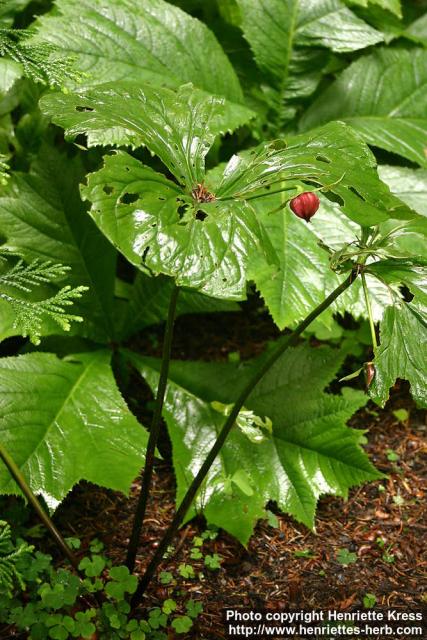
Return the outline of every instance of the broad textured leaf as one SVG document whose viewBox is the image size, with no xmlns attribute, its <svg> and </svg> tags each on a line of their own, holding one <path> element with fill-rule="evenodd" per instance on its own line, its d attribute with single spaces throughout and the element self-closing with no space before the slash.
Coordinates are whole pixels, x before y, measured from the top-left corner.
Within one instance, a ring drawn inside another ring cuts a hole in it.
<svg viewBox="0 0 427 640">
<path fill-rule="evenodd" d="M 13 61 L 6 58 L 0 58 L 0 96 L 8 92 L 12 87 L 18 78 L 19 79 L 22 75 L 22 71 L 21 66 L 17 63 Z"/>
<path fill-rule="evenodd" d="M 0 7 L 0 25 L 5 27 L 8 26 L 12 26 L 15 16 L 21 11 L 29 4 L 31 0 L 2 0 Z"/>
<path fill-rule="evenodd" d="M 421 302 L 427 309 L 427 260 L 425 259 L 420 261 L 408 259 L 391 259 L 384 260 L 368 265 L 367 272 L 373 274 L 382 281 L 388 284 L 393 284 L 397 283 L 407 286 L 418 302 Z"/>
<path fill-rule="evenodd" d="M 212 296 L 233 299 L 244 299 L 246 280 L 259 277 L 259 258 L 270 264 L 276 264 L 275 254 L 264 228 L 270 221 L 269 217 L 261 221 L 252 205 L 250 197 L 260 195 L 260 189 L 285 181 L 295 187 L 305 180 L 318 183 L 340 200 L 344 212 L 357 222 L 369 225 L 386 220 L 391 216 L 411 219 L 416 215 L 389 191 L 378 178 L 375 160 L 368 148 L 350 128 L 338 123 L 333 123 L 317 131 L 292 139 L 288 147 L 281 144 L 264 145 L 238 156 L 233 156 L 223 171 L 217 169 L 207 175 L 207 185 L 214 200 L 202 203 L 184 193 L 181 188 L 127 154 L 122 152 L 106 157 L 104 167 L 88 177 L 88 186 L 83 188 L 83 197 L 92 202 L 91 214 L 101 230 L 132 264 L 157 274 L 161 273 L 174 277 L 181 286 L 192 287 Z M 312 297 L 306 302 L 311 310 Z"/>
<path fill-rule="evenodd" d="M 188 85 L 181 87 L 177 92 L 164 88 L 143 87 L 130 84 L 108 84 L 75 94 L 56 93 L 45 96 L 40 103 L 42 109 L 56 123 L 66 129 L 67 136 L 72 138 L 79 134 L 87 134 L 89 146 L 98 145 L 130 145 L 135 147 L 146 145 L 152 153 L 156 154 L 177 179 L 191 189 L 204 178 L 204 159 L 217 135 L 234 129 L 248 121 L 253 113 L 246 108 L 230 104 L 222 98 L 210 96 Z"/>
<path fill-rule="evenodd" d="M 343 120 L 359 131 L 369 144 L 402 156 L 425 167 L 427 163 L 425 151 L 427 144 L 427 51 L 416 49 L 410 51 L 398 49 L 383 49 L 375 52 L 352 63 L 328 89 L 311 105 L 301 120 L 300 127 L 306 130 L 332 120 Z"/>
<path fill-rule="evenodd" d="M 12 456 L 34 492 L 43 496 L 50 508 L 54 509 L 76 483 L 83 479 L 127 493 L 131 483 L 143 465 L 147 434 L 128 409 L 117 388 L 110 365 L 111 351 L 101 350 L 69 357 L 62 361 L 52 354 L 35 353 L 17 357 L 3 358 L 0 362 L 1 415 L 0 436 L 2 442 Z M 0 493 L 15 494 L 19 490 L 4 466 L 0 464 Z"/>
<path fill-rule="evenodd" d="M 4 300 L 0 300 L 0 342 L 11 336 L 15 336 L 17 332 L 16 328 L 14 327 L 15 315 L 11 305 Z"/>
<path fill-rule="evenodd" d="M 404 167 L 380 165 L 378 171 L 380 177 L 389 187 L 391 191 L 413 209 L 419 213 L 427 217 L 427 170 L 421 169 L 412 169 Z"/>
<path fill-rule="evenodd" d="M 233 156 L 224 170 L 222 177 L 214 172 L 212 189 L 219 199 L 248 199 L 258 191 L 274 183 L 276 189 L 295 186 L 305 181 L 312 187 L 313 182 L 323 187 L 326 193 L 331 193 L 333 198 L 338 200 L 345 214 L 357 223 L 367 226 L 373 225 L 391 217 L 409 219 L 413 218 L 415 214 L 397 198 L 391 194 L 387 186 L 379 180 L 374 156 L 358 134 L 342 123 L 334 122 L 315 130 L 289 139 L 287 147 L 281 142 L 257 147 L 249 152 Z M 278 175 L 284 184 L 280 185 Z"/>
<path fill-rule="evenodd" d="M 306 0 L 236 0 L 241 10 L 243 32 L 252 49 L 257 63 L 272 88 L 266 93 L 276 113 L 276 128 L 280 128 L 284 120 L 293 115 L 292 101 L 311 95 L 316 88 L 322 76 L 322 71 L 328 61 L 327 49 L 338 53 L 355 51 L 382 41 L 383 35 L 358 18 L 339 0 L 320 0 L 313 2 Z"/>
<path fill-rule="evenodd" d="M 276 258 L 270 243 L 252 208 L 244 202 L 238 206 L 225 202 L 195 203 L 183 193 L 177 185 L 124 152 L 106 157 L 104 167 L 98 172 L 90 174 L 87 187 L 82 188 L 83 197 L 92 202 L 91 214 L 100 229 L 131 263 L 140 268 L 148 269 L 155 274 L 161 273 L 174 277 L 178 285 L 195 288 L 213 297 L 235 299 L 245 299 L 246 281 L 250 276 L 251 257 L 259 252 L 270 262 Z M 180 211 L 185 205 L 189 206 L 184 214 Z"/>
<path fill-rule="evenodd" d="M 131 79 L 137 82 L 145 82 L 176 87 L 189 81 L 210 93 L 224 96 L 233 101 L 242 101 L 242 94 L 238 79 L 229 61 L 211 31 L 202 23 L 163 0 L 145 0 L 139 3 L 132 0 L 58 0 L 52 12 L 38 19 L 39 40 L 51 42 L 62 50 L 65 56 L 76 56 L 76 68 L 88 75 L 82 78 L 85 86 Z"/>
<path fill-rule="evenodd" d="M 174 285 L 172 279 L 163 277 L 153 278 L 139 272 L 132 284 L 121 282 L 118 291 L 116 287 L 115 317 L 116 325 L 116 334 L 119 340 L 123 340 L 147 326 L 160 323 L 166 320 L 171 292 Z M 239 306 L 234 303 L 205 296 L 197 292 L 182 290 L 179 295 L 177 307 L 177 315 L 190 314 L 198 314 L 233 311 L 239 311 Z"/>
<path fill-rule="evenodd" d="M 63 281 L 58 281 L 58 287 L 67 284 L 74 286 L 84 285 L 90 287 L 90 292 L 82 297 L 72 310 L 84 317 L 85 323 L 73 326 L 73 330 L 99 341 L 113 338 L 112 313 L 115 271 L 115 252 L 96 227 L 87 214 L 78 194 L 78 184 L 84 174 L 79 162 L 69 158 L 49 146 L 43 146 L 39 157 L 33 164 L 29 173 L 14 173 L 0 196 L 0 226 L 3 239 L 10 246 L 20 251 L 27 262 L 37 258 L 67 265 L 71 268 Z"/>
<path fill-rule="evenodd" d="M 361 433 L 345 426 L 346 421 L 367 399 L 362 393 L 347 389 L 342 396 L 334 396 L 321 392 L 342 362 L 343 355 L 327 348 L 313 349 L 303 346 L 287 353 L 267 375 L 245 405 L 260 416 L 267 415 L 273 419 L 273 434 L 258 444 L 252 443 L 238 428 L 234 428 L 213 466 L 197 500 L 197 509 L 202 509 L 208 521 L 227 530 L 244 543 L 248 541 L 258 518 L 265 517 L 264 507 L 269 500 L 275 500 L 281 508 L 309 527 L 313 527 L 316 504 L 320 495 L 330 493 L 346 497 L 350 486 L 380 477 L 360 448 Z M 173 362 L 171 369 L 164 413 L 173 445 L 173 459 L 178 481 L 177 498 L 178 504 L 213 443 L 225 417 L 211 407 L 211 401 L 233 402 L 241 386 L 253 370 L 252 366 L 237 367 L 232 365 L 192 362 Z M 128 354 L 130 359 L 153 388 L 157 383 L 159 364 L 156 360 Z M 234 473 L 243 471 L 253 491 L 251 496 L 233 484 L 232 496 L 225 490 L 226 482 Z"/>
<path fill-rule="evenodd" d="M 424 14 L 410 25 L 404 33 L 407 34 L 426 47 L 427 47 L 427 14 Z"/>
<path fill-rule="evenodd" d="M 389 11 L 394 14 L 400 18 L 402 17 L 402 8 L 400 0 L 346 0 L 350 6 L 357 5 L 363 7 L 368 7 L 368 5 L 375 5 L 381 8 Z"/>
<path fill-rule="evenodd" d="M 369 388 L 370 397 L 383 407 L 388 398 L 390 387 L 394 384 L 397 378 L 408 380 L 411 386 L 411 393 L 415 401 L 422 407 L 427 407 L 426 379 L 427 345 L 427 313 L 422 307 L 410 303 L 403 303 L 388 307 L 380 326 L 380 336 L 381 344 L 375 357 L 375 376 Z"/>
</svg>

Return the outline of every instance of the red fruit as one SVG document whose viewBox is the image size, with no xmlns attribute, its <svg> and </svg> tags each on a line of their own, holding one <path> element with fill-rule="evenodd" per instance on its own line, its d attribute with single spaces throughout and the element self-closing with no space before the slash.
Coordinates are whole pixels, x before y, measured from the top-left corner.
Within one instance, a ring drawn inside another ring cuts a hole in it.
<svg viewBox="0 0 427 640">
<path fill-rule="evenodd" d="M 316 193 L 312 192 L 305 192 L 293 198 L 290 202 L 290 207 L 294 214 L 303 219 L 309 222 L 312 216 L 315 214 L 319 207 L 320 202 L 318 197 Z"/>
</svg>

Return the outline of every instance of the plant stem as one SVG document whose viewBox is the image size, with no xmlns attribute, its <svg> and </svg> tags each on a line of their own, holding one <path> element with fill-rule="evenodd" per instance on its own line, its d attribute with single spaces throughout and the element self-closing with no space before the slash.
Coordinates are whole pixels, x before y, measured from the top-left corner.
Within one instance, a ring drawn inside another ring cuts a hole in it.
<svg viewBox="0 0 427 640">
<path fill-rule="evenodd" d="M 308 326 L 344 292 L 352 283 L 358 275 L 358 269 L 356 269 L 319 305 L 302 321 L 292 333 L 288 335 L 255 374 L 242 391 L 235 403 L 232 410 L 209 453 L 189 487 L 156 551 L 148 565 L 144 575 L 140 578 L 138 586 L 131 602 L 133 609 L 139 604 L 145 591 L 171 542 L 183 520 L 210 468 L 226 440 L 229 433 L 232 428 L 239 413 L 245 402 L 255 387 L 278 359 L 287 349 L 296 343 L 298 338 Z"/>
<path fill-rule="evenodd" d="M 152 420 L 146 454 L 145 464 L 138 503 L 134 518 L 132 530 L 127 552 L 126 565 L 131 573 L 134 570 L 139 541 L 146 510 L 152 479 L 155 453 L 160 431 L 162 412 L 167 384 L 174 326 L 179 288 L 175 284 L 171 293 L 167 318 L 164 336 L 161 369 L 159 379 L 154 412 Z"/>
<path fill-rule="evenodd" d="M 277 189 L 277 190 L 266 192 L 268 193 L 264 192 L 252 196 L 248 196 L 244 197 L 244 200 L 247 201 L 256 199 L 269 197 L 269 196 L 286 192 L 291 191 L 295 191 L 295 187 L 289 187 L 287 188 Z M 234 195 L 233 198 L 238 198 L 238 193 L 235 197 Z"/>
<path fill-rule="evenodd" d="M 15 481 L 28 501 L 34 509 L 42 522 L 48 530 L 52 538 L 65 557 L 69 560 L 74 569 L 79 573 L 78 566 L 79 562 L 50 518 L 31 489 L 18 466 L 2 444 L 0 444 L 0 456 Z"/>
<path fill-rule="evenodd" d="M 369 295 L 365 274 L 362 269 L 361 276 L 364 293 L 365 300 L 368 314 L 373 346 L 374 355 L 378 346 L 376 334 L 375 327 Z"/>
</svg>

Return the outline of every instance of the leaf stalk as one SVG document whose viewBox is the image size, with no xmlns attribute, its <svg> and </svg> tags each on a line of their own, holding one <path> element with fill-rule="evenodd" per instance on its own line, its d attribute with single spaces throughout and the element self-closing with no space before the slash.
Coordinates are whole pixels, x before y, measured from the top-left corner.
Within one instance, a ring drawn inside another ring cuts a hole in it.
<svg viewBox="0 0 427 640">
<path fill-rule="evenodd" d="M 15 481 L 28 501 L 36 512 L 38 516 L 49 532 L 56 545 L 62 553 L 70 562 L 75 571 L 80 574 L 78 566 L 79 562 L 50 518 L 43 508 L 36 496 L 31 489 L 24 476 L 12 457 L 5 448 L 4 445 L 0 444 L 0 456 L 12 477 Z"/>
<path fill-rule="evenodd" d="M 173 519 L 146 569 L 144 575 L 140 578 L 137 589 L 132 598 L 131 603 L 133 610 L 137 607 L 141 601 L 147 587 L 154 575 L 157 568 L 163 560 L 164 555 L 178 530 L 198 491 L 226 440 L 238 416 L 248 397 L 264 376 L 285 351 L 296 343 L 299 337 L 311 323 L 339 297 L 354 281 L 361 270 L 356 266 L 345 280 L 299 324 L 293 332 L 287 336 L 255 374 L 242 391 L 236 401 L 215 442 L 202 465 L 190 485 L 177 510 Z"/>
<path fill-rule="evenodd" d="M 167 319 L 164 336 L 161 368 L 157 391 L 155 407 L 151 425 L 141 486 L 137 507 L 135 512 L 132 530 L 127 551 L 126 565 L 131 573 L 134 570 L 139 541 L 144 520 L 151 486 L 156 448 L 160 432 L 161 419 L 168 377 L 174 326 L 179 289 L 175 284 L 170 297 Z"/>
<path fill-rule="evenodd" d="M 372 342 L 374 354 L 376 353 L 378 346 L 377 340 L 374 320 L 373 316 L 371 303 L 369 295 L 369 292 L 364 271 L 362 268 L 361 276 L 366 306 L 368 314 L 370 329 L 372 338 Z"/>
</svg>

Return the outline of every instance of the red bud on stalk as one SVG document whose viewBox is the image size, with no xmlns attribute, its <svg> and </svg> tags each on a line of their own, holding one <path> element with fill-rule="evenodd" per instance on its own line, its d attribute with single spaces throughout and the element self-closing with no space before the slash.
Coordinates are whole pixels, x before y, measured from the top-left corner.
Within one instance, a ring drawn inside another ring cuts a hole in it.
<svg viewBox="0 0 427 640">
<path fill-rule="evenodd" d="M 364 371 L 366 386 L 369 387 L 373 380 L 375 376 L 375 367 L 373 363 L 374 362 L 366 362 L 364 365 Z"/>
<path fill-rule="evenodd" d="M 318 197 L 316 193 L 312 192 L 305 192 L 293 198 L 290 202 L 290 207 L 293 213 L 297 216 L 309 222 L 311 218 L 317 211 L 319 207 L 320 202 Z"/>
</svg>

